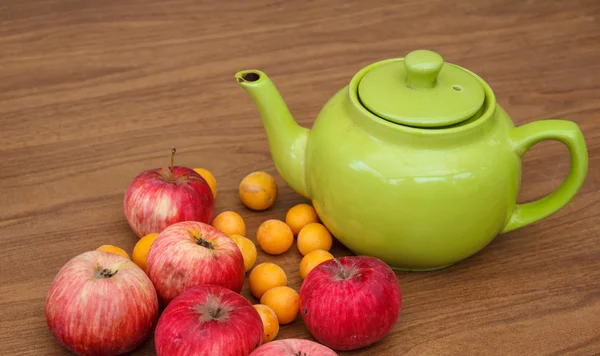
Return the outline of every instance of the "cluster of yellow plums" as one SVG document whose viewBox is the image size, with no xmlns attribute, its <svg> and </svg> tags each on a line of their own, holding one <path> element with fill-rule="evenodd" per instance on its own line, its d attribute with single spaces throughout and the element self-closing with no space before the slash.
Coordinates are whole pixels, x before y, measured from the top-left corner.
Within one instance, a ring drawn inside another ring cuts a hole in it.
<svg viewBox="0 0 600 356">
<path fill-rule="evenodd" d="M 240 248 L 243 256 L 246 272 L 250 272 L 248 279 L 251 294 L 260 301 L 255 307 L 263 321 L 265 342 L 273 340 L 279 332 L 279 326 L 294 321 L 299 311 L 299 293 L 287 285 L 288 279 L 284 269 L 272 262 L 266 262 L 256 265 L 258 250 L 255 243 L 246 236 L 246 224 L 241 215 L 231 210 L 220 212 L 212 221 L 212 226 L 230 236 Z M 287 211 L 283 220 L 269 219 L 260 224 L 256 234 L 256 242 L 261 250 L 270 255 L 281 255 L 293 246 L 295 237 L 298 250 L 303 256 L 299 266 L 300 277 L 305 278 L 312 269 L 322 262 L 335 258 L 330 252 L 333 241 L 332 235 L 320 221 L 315 210 L 311 205 L 303 203 L 294 206 Z M 249 174 L 241 180 L 238 191 L 240 199 L 245 206 L 256 211 L 268 209 L 275 203 L 278 191 L 277 183 L 271 175 L 265 172 L 257 171 Z M 134 247 L 131 257 L 125 250 L 113 245 L 103 245 L 97 249 L 119 254 L 130 259 L 145 271 L 148 252 L 158 234 L 152 233 L 141 238 Z M 216 199 L 217 193 L 217 183 L 213 174 L 206 168 L 193 169 L 206 180 Z"/>
</svg>

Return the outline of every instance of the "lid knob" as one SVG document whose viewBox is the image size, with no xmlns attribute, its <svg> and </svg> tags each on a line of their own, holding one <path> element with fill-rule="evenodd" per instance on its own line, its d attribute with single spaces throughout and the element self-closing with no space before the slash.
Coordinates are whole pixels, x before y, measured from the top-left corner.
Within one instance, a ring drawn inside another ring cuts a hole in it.
<svg viewBox="0 0 600 356">
<path fill-rule="evenodd" d="M 438 75 L 444 63 L 443 59 L 439 54 L 432 51 L 424 50 L 416 50 L 406 55 L 404 62 L 407 76 L 406 78 L 406 82 L 409 87 L 415 89 L 428 89 L 433 88 L 436 84 Z"/>
</svg>

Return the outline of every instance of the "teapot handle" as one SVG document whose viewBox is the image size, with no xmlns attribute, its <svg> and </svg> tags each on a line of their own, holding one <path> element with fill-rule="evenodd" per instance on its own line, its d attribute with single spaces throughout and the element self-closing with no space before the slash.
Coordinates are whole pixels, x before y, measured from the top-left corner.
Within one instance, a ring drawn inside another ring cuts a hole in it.
<svg viewBox="0 0 600 356">
<path fill-rule="evenodd" d="M 509 134 L 515 151 L 520 157 L 535 144 L 545 140 L 555 140 L 563 143 L 569 148 L 571 163 L 570 171 L 567 177 L 557 190 L 538 200 L 531 202 L 517 205 L 502 232 L 505 233 L 530 224 L 545 218 L 557 212 L 570 202 L 580 189 L 586 177 L 588 166 L 588 154 L 584 137 L 578 125 L 574 122 L 562 120 L 541 120 L 522 125 L 511 129 Z"/>
</svg>

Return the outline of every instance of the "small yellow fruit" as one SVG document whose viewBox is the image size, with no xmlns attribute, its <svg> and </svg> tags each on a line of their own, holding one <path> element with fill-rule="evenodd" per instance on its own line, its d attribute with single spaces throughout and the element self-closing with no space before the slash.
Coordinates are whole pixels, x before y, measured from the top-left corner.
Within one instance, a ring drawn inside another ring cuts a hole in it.
<svg viewBox="0 0 600 356">
<path fill-rule="evenodd" d="M 241 216 L 237 213 L 232 211 L 224 211 L 216 216 L 213 220 L 212 226 L 228 235 L 228 236 L 237 235 L 246 236 L 246 226 L 245 222 Z"/>
<path fill-rule="evenodd" d="M 319 223 L 310 223 L 303 227 L 299 233 L 297 239 L 297 244 L 299 252 L 303 255 L 307 255 L 309 253 L 316 250 L 330 250 L 333 241 L 330 233 L 326 227 Z"/>
<path fill-rule="evenodd" d="M 208 170 L 204 168 L 195 168 L 194 171 L 195 171 L 203 177 L 210 187 L 213 194 L 213 197 L 216 198 L 217 192 L 217 185 L 216 180 L 213 174 Z"/>
<path fill-rule="evenodd" d="M 130 258 L 127 252 L 120 248 L 116 246 L 110 245 L 103 245 L 99 247 L 98 246 L 97 250 L 104 251 L 112 253 L 118 254 L 128 259 L 130 259 Z"/>
<path fill-rule="evenodd" d="M 318 265 L 323 262 L 334 259 L 334 256 L 330 252 L 323 250 L 316 250 L 309 253 L 303 257 L 300 263 L 300 274 L 303 279 Z"/>
<path fill-rule="evenodd" d="M 269 254 L 274 255 L 284 254 L 293 244 L 294 239 L 292 231 L 290 227 L 282 221 L 274 219 L 270 219 L 262 223 L 257 230 L 257 241 L 262 250 Z"/>
<path fill-rule="evenodd" d="M 249 174 L 243 178 L 239 186 L 239 196 L 244 205 L 249 208 L 255 210 L 265 210 L 273 205 L 277 197 L 278 189 L 275 179 L 269 174 L 265 172 L 257 171 Z"/>
<path fill-rule="evenodd" d="M 248 272 L 254 265 L 256 261 L 257 255 L 257 250 L 255 244 L 249 239 L 243 236 L 239 235 L 231 235 L 232 240 L 234 240 L 237 245 L 240 249 L 242 253 L 245 267 L 245 271 Z"/>
<path fill-rule="evenodd" d="M 153 243 L 159 235 L 156 233 L 152 233 L 142 237 L 136 244 L 133 250 L 132 254 L 132 258 L 133 262 L 137 264 L 142 270 L 146 271 L 147 266 L 146 263 L 148 253 Z"/>
<path fill-rule="evenodd" d="M 298 204 L 289 209 L 286 214 L 285 221 L 291 228 L 295 236 L 297 235 L 304 226 L 310 223 L 315 223 L 319 222 L 318 216 L 315 210 L 312 206 L 302 203 L 304 204 Z"/>
<path fill-rule="evenodd" d="M 273 288 L 279 286 L 283 286 L 287 285 L 287 277 L 284 270 L 279 266 L 270 262 L 263 262 L 252 269 L 248 278 L 251 294 L 258 299 L 262 297 L 264 293 Z"/>
<path fill-rule="evenodd" d="M 268 306 L 276 313 L 279 324 L 288 324 L 294 321 L 299 311 L 299 294 L 293 289 L 287 286 L 278 286 L 267 291 L 260 299 L 260 303 Z"/>
<path fill-rule="evenodd" d="M 261 304 L 257 304 L 253 306 L 258 312 L 263 324 L 264 329 L 263 342 L 268 342 L 273 340 L 277 335 L 279 331 L 279 324 L 276 313 L 269 307 L 265 305 Z"/>
</svg>

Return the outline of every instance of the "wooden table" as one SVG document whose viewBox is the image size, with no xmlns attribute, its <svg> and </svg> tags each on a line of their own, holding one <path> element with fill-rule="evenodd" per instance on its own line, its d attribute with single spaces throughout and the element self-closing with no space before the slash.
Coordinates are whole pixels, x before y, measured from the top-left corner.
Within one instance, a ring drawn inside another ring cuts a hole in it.
<svg viewBox="0 0 600 356">
<path fill-rule="evenodd" d="M 404 295 L 403 311 L 395 328 L 384 340 L 370 347 L 343 355 L 600 355 L 600 169 L 600 4 L 597 0 L 563 1 L 321 1 L 146 1 L 4 0 L 0 5 L 0 279 L 0 355 L 63 355 L 68 353 L 53 340 L 44 322 L 44 301 L 49 285 L 60 267 L 74 256 L 104 244 L 114 244 L 131 251 L 137 240 L 125 221 L 122 203 L 125 189 L 134 176 L 143 170 L 167 165 L 171 146 L 178 148 L 177 164 L 212 169 L 219 183 L 216 212 L 230 209 L 240 212 L 248 224 L 248 236 L 253 239 L 259 223 L 269 218 L 283 219 L 287 208 L 304 201 L 277 176 L 258 114 L 249 97 L 239 88 L 232 75 L 240 69 L 259 68 L 270 74 L 299 123 L 309 128 L 323 103 L 364 65 L 387 58 L 403 56 L 413 49 L 426 48 L 440 52 L 446 60 L 470 68 L 489 82 L 499 101 L 518 125 L 535 120 L 559 118 L 578 122 L 588 142 L 590 170 L 580 194 L 565 208 L 546 220 L 499 237 L 482 252 L 445 270 L 426 273 L 397 273 Z M 566 148 L 558 143 L 542 143 L 525 155 L 521 202 L 538 199 L 559 186 L 570 165 Z M 273 209 L 258 213 L 244 208 L 237 196 L 237 185 L 243 176 L 259 169 L 275 174 L 281 191 Z M 279 257 L 259 255 L 258 262 L 274 261 L 286 269 L 292 287 L 300 289 L 299 254 L 294 248 Z M 279 338 L 311 338 L 301 320 L 281 328 Z M 132 354 L 155 355 L 151 338 Z M 336 243 L 334 255 L 349 253 Z M 242 294 L 249 297 L 247 283 Z"/>
</svg>

